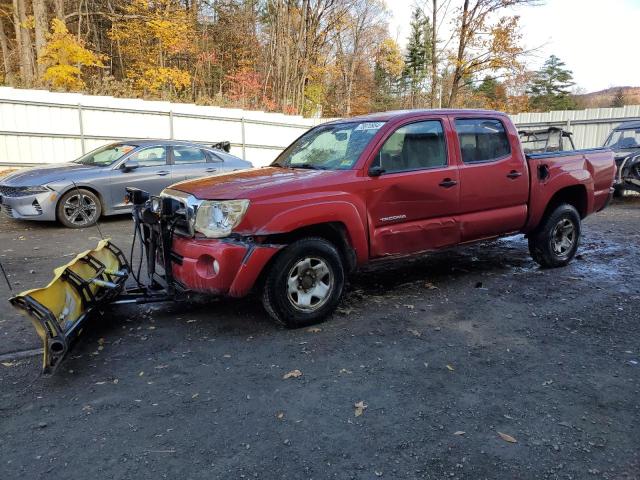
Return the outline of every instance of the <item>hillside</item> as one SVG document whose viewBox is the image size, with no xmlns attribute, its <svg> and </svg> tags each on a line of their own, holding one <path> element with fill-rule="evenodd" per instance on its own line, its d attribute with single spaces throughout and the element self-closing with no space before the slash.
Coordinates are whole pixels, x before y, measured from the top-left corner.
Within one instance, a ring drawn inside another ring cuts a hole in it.
<svg viewBox="0 0 640 480">
<path fill-rule="evenodd" d="M 599 91 L 575 96 L 579 108 L 589 108 L 610 107 L 617 93 L 621 90 L 624 97 L 624 104 L 629 105 L 635 105 L 640 104 L 640 87 L 622 86 L 624 87 L 614 87 Z"/>
</svg>

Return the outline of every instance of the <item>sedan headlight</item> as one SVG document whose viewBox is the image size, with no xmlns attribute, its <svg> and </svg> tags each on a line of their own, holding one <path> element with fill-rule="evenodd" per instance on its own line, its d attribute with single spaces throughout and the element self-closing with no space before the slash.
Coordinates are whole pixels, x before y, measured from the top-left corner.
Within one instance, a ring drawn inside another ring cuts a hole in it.
<svg viewBox="0 0 640 480">
<path fill-rule="evenodd" d="M 27 194 L 34 194 L 47 192 L 52 190 L 46 186 L 27 186 L 29 187 L 24 187 L 23 191 Z"/>
<path fill-rule="evenodd" d="M 242 220 L 249 206 L 249 200 L 244 199 L 240 200 L 218 201 L 202 201 L 197 209 L 194 229 L 209 238 L 220 238 L 228 236 L 232 231 Z"/>
</svg>

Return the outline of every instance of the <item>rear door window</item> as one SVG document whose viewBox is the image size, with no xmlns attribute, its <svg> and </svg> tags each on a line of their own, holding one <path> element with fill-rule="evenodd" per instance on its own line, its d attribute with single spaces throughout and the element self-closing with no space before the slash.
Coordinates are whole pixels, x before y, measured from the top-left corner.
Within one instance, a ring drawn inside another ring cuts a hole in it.
<svg viewBox="0 0 640 480">
<path fill-rule="evenodd" d="M 202 163 L 206 163 L 207 159 L 205 152 L 202 149 L 194 147 L 178 146 L 173 147 L 174 160 L 175 164 L 185 164 Z"/>
<path fill-rule="evenodd" d="M 455 125 L 459 140 L 463 163 L 474 163 L 494 161 L 505 157 L 509 155 L 511 151 L 507 133 L 501 121 L 495 119 L 477 118 L 472 119 L 455 119 Z"/>
</svg>

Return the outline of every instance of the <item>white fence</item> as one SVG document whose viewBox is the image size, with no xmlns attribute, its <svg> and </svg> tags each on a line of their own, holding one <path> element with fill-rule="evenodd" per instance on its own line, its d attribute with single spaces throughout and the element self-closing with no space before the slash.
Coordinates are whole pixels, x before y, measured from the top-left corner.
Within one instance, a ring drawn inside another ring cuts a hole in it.
<svg viewBox="0 0 640 480">
<path fill-rule="evenodd" d="M 257 166 L 267 165 L 292 141 L 321 120 L 281 114 L 187 104 L 129 99 L 0 87 L 0 165 L 25 165 L 68 162 L 101 145 L 114 141 L 135 138 L 175 139 L 208 143 L 230 141 L 232 145 L 231 153 L 251 161 Z"/>
<path fill-rule="evenodd" d="M 617 108 L 601 108 L 581 110 L 556 111 L 541 113 L 524 113 L 510 116 L 514 123 L 520 128 L 544 128 L 550 126 L 557 126 L 562 127 L 573 133 L 574 142 L 577 148 L 602 147 L 611 130 L 623 122 L 635 120 L 640 120 L 640 105 L 633 105 Z"/>
<path fill-rule="evenodd" d="M 129 99 L 0 87 L 0 165 L 28 165 L 71 161 L 82 154 L 108 142 L 136 138 L 155 138 L 184 140 L 211 143 L 227 140 L 232 144 L 232 153 L 253 162 L 255 166 L 262 166 L 271 162 L 281 150 L 309 128 L 325 120 L 273 113 L 165 102 Z M 541 128 L 549 126 L 562 126 L 573 132 L 576 148 L 600 147 L 613 127 L 624 121 L 640 120 L 640 105 L 610 108 L 518 114 L 511 117 L 519 128 Z"/>
</svg>

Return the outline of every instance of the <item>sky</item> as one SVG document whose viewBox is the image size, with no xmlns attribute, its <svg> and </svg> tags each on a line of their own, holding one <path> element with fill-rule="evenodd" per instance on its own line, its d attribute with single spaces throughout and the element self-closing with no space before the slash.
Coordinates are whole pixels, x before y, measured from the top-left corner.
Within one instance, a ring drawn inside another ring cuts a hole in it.
<svg viewBox="0 0 640 480">
<path fill-rule="evenodd" d="M 526 48 L 541 47 L 527 62 L 531 69 L 538 69 L 549 55 L 554 54 L 560 58 L 573 73 L 576 86 L 589 92 L 597 91 L 614 86 L 640 86 L 640 60 L 638 55 L 640 24 L 640 0 L 546 0 L 542 6 L 520 8 L 515 11 L 521 18 L 521 31 Z M 404 48 L 409 31 L 409 23 L 414 0 L 386 0 L 391 14 L 389 21 L 391 34 Z M 462 0 L 452 0 L 454 6 Z"/>
</svg>

